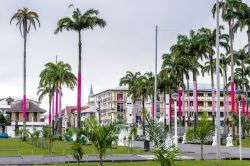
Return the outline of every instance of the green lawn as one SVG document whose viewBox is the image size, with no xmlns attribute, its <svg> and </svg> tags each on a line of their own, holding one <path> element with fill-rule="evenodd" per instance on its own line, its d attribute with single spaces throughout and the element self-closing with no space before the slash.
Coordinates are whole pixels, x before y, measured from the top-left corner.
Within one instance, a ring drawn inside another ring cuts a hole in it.
<svg viewBox="0 0 250 166">
<path fill-rule="evenodd" d="M 221 161 L 221 163 L 219 164 L 215 161 L 180 161 L 176 162 L 176 166 L 248 166 L 250 165 L 250 161 L 241 161 L 234 160 L 230 161 Z M 104 163 L 104 166 L 159 166 L 161 165 L 157 162 L 130 162 L 126 163 Z M 80 165 L 89 166 L 99 166 L 99 164 L 97 163 L 83 163 Z M 69 166 L 77 166 L 77 164 L 69 164 Z M 62 165 L 50 165 L 53 166 L 64 166 Z M 64 165 L 66 165 L 65 163 Z"/>
<path fill-rule="evenodd" d="M 43 150 L 32 145 L 26 142 L 21 141 L 18 139 L 0 139 L 0 156 L 15 155 L 48 155 L 51 153 L 47 150 Z M 71 154 L 71 143 L 69 143 L 62 141 L 56 141 L 55 143 L 55 147 L 53 155 L 66 155 Z M 126 147 L 118 147 L 114 149 L 108 149 L 107 154 L 127 154 L 129 153 L 128 151 Z M 84 147 L 83 145 L 84 153 L 87 154 L 97 154 L 97 152 L 93 145 L 86 145 Z M 130 152 L 130 153 L 137 154 L 144 154 L 144 153 L 143 149 L 139 148 L 134 148 L 132 152 Z"/>
</svg>

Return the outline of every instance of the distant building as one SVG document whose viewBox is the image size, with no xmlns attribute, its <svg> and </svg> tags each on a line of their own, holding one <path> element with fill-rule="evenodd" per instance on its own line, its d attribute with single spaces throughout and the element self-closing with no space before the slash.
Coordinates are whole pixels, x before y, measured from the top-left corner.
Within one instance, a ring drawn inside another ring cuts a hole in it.
<svg viewBox="0 0 250 166">
<path fill-rule="evenodd" d="M 22 100 L 9 97 L 0 100 L 0 111 L 6 115 L 7 115 L 10 125 L 6 127 L 6 131 L 9 136 L 14 137 L 16 136 L 15 133 L 16 130 L 21 129 L 23 125 Z M 27 107 L 26 118 L 26 129 L 28 129 L 32 133 L 34 128 L 41 129 L 45 124 L 41 119 L 42 114 L 46 112 L 45 110 L 39 107 L 39 103 L 35 101 L 28 99 L 26 105 L 27 103 L 26 109 Z"/>
<path fill-rule="evenodd" d="M 62 129 L 64 133 L 66 129 L 70 127 L 77 127 L 77 106 L 66 106 L 62 111 Z M 97 117 L 98 119 L 97 108 L 95 104 L 93 89 L 92 85 L 91 85 L 89 94 L 88 98 L 88 102 L 87 105 L 81 107 L 81 121 L 83 121 L 88 117 Z"/>
<path fill-rule="evenodd" d="M 123 120 L 126 118 L 126 108 L 127 92 L 127 88 L 121 87 L 117 87 L 119 88 L 110 89 L 103 91 L 94 95 L 96 105 L 99 107 L 100 107 L 100 119 L 102 124 L 106 124 L 112 122 L 112 121 Z"/>
</svg>

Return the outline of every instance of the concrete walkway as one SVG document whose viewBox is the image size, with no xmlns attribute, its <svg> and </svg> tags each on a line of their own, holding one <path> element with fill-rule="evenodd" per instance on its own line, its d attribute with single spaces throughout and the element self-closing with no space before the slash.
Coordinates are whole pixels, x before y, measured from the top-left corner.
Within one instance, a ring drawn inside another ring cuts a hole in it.
<svg viewBox="0 0 250 166">
<path fill-rule="evenodd" d="M 40 165 L 49 164 L 64 163 L 73 162 L 75 161 L 72 156 L 69 156 L 63 155 L 61 156 L 0 156 L 0 165 L 15 165 L 20 164 L 31 165 L 35 165 L 42 164 Z M 154 155 L 148 155 L 142 154 L 144 155 L 126 154 L 116 154 L 112 155 L 106 155 L 105 158 L 105 162 L 122 162 L 147 161 L 154 160 Z M 200 145 L 186 144 L 178 144 L 179 149 L 180 147 L 181 159 L 186 160 L 192 160 L 194 159 L 199 160 L 200 158 Z M 222 146 L 221 149 L 221 155 L 223 159 L 228 159 L 232 158 L 235 159 L 239 158 L 239 148 L 235 147 L 228 147 Z M 216 147 L 214 147 L 210 145 L 205 145 L 204 148 L 204 158 L 207 159 L 216 159 L 216 151 L 217 151 Z M 98 162 L 99 160 L 97 155 L 85 155 L 83 158 L 82 162 Z M 250 161 L 250 148 L 242 148 L 242 157 L 245 159 L 249 159 Z M 135 145 L 135 147 L 140 147 L 143 145 L 139 143 L 133 145 Z"/>
<path fill-rule="evenodd" d="M 19 164 L 30 165 L 35 165 L 42 164 L 40 165 L 49 164 L 70 163 L 75 162 L 75 161 L 72 156 L 0 156 L 0 165 L 15 165 Z M 127 154 L 123 154 L 119 155 L 117 154 L 115 155 L 106 155 L 104 161 L 107 162 L 128 162 L 145 161 L 149 161 L 154 160 L 154 155 L 139 155 Z M 97 155 L 86 155 L 88 156 L 84 156 L 82 162 L 99 162 L 99 159 Z M 184 158 L 187 160 L 192 160 L 192 158 L 186 157 Z"/>
</svg>

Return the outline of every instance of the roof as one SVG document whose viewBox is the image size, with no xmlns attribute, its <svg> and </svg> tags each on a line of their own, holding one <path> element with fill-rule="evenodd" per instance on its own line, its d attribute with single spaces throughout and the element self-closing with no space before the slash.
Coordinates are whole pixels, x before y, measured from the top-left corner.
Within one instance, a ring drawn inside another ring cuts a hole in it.
<svg viewBox="0 0 250 166">
<path fill-rule="evenodd" d="M 77 110 L 77 106 L 66 106 L 64 110 L 66 109 L 66 110 L 68 114 L 71 113 L 72 113 Z M 81 109 L 82 112 L 84 110 L 90 107 L 88 106 L 82 106 Z"/>
<path fill-rule="evenodd" d="M 38 103 L 34 101 L 30 100 L 27 100 L 27 110 L 25 111 L 29 112 L 33 112 L 44 113 L 47 111 L 39 107 Z M 22 100 L 19 100 L 11 104 L 11 108 L 7 109 L 6 113 L 7 111 L 7 113 L 14 112 L 21 112 L 23 111 L 22 108 L 23 103 Z"/>
<path fill-rule="evenodd" d="M 92 107 L 89 107 L 83 110 L 83 113 L 95 113 L 97 111 L 95 106 L 90 106 Z"/>
<path fill-rule="evenodd" d="M 93 96 L 96 96 L 100 94 L 103 93 L 110 91 L 128 91 L 128 87 L 123 87 L 125 86 L 121 87 L 122 86 L 110 89 L 105 90 L 98 93 Z"/>
<path fill-rule="evenodd" d="M 90 92 L 89 93 L 89 97 L 92 97 L 94 95 L 93 90 L 92 83 L 91 85 Z"/>
<path fill-rule="evenodd" d="M 197 86 L 197 90 L 200 91 L 207 92 L 211 92 L 212 90 L 211 84 L 203 83 L 198 83 Z M 194 87 L 193 89 L 193 85 L 191 82 L 189 85 L 189 90 L 192 91 L 193 91 Z M 223 85 L 220 85 L 220 91 L 223 91 Z M 214 85 L 215 90 L 214 88 L 215 92 L 216 90 L 216 85 Z M 186 88 L 187 91 L 187 84 L 185 84 Z M 230 86 L 228 90 L 230 91 Z"/>
</svg>

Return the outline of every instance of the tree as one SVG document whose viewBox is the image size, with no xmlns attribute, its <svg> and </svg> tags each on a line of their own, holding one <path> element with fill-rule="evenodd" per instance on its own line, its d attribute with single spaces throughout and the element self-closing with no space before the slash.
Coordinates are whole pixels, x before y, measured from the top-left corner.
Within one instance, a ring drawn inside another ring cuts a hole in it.
<svg viewBox="0 0 250 166">
<path fill-rule="evenodd" d="M 169 136 L 169 135 L 166 131 L 162 123 L 160 122 L 155 121 L 150 118 L 149 114 L 145 113 L 146 120 L 148 125 L 147 130 L 147 134 L 150 139 L 150 141 L 152 141 L 154 145 L 153 153 L 155 154 L 156 158 L 156 160 L 160 162 L 161 166 L 175 166 L 175 160 L 176 160 L 179 153 L 179 151 L 177 147 L 174 146 L 176 145 L 168 146 L 165 141 Z"/>
<path fill-rule="evenodd" d="M 119 134 L 120 129 L 120 125 L 115 122 L 110 123 L 106 125 L 100 125 L 96 120 L 92 118 L 89 118 L 84 121 L 84 125 L 83 134 L 93 143 L 99 154 L 99 160 L 100 166 L 103 166 L 103 158 L 106 153 L 106 151 L 107 149 L 112 147 L 112 142 L 116 141 L 118 139 L 117 134 Z"/>
<path fill-rule="evenodd" d="M 234 92 L 233 94 L 234 84 L 234 58 L 233 54 L 234 50 L 233 48 L 234 38 L 234 34 L 236 33 L 237 29 L 238 26 L 236 26 L 237 18 L 239 14 L 238 13 L 239 9 L 242 8 L 243 2 L 242 4 L 242 0 L 221 0 L 219 3 L 219 7 L 221 11 L 221 15 L 223 20 L 228 23 L 229 35 L 230 50 L 231 64 L 231 81 L 230 79 L 231 85 L 231 99 L 233 102 L 234 98 Z M 214 18 L 215 18 L 216 8 L 216 4 L 215 4 L 212 9 L 212 13 Z M 234 111 L 234 103 L 232 103 L 232 111 Z"/>
<path fill-rule="evenodd" d="M 62 92 L 62 86 L 64 85 L 72 90 L 73 90 L 76 85 L 76 78 L 74 74 L 72 73 L 72 69 L 70 65 L 67 63 L 61 62 L 55 63 L 49 63 L 45 64 L 45 68 L 40 74 L 40 78 L 38 90 L 37 94 L 39 95 L 39 100 L 41 101 L 45 95 L 49 95 L 49 107 L 52 107 L 51 106 L 51 101 L 54 96 L 55 91 L 56 93 L 56 119 L 58 116 L 58 91 Z M 51 110 L 50 108 L 48 109 Z"/>
<path fill-rule="evenodd" d="M 125 76 L 120 79 L 120 83 L 119 84 L 120 86 L 124 85 L 128 85 L 128 96 L 131 96 L 132 104 L 133 102 L 132 119 L 132 123 L 136 123 L 136 117 L 135 106 L 135 102 L 140 96 L 138 92 L 138 79 L 141 75 L 141 73 L 140 72 L 136 72 L 134 73 L 130 71 L 127 71 Z"/>
<path fill-rule="evenodd" d="M 0 125 L 2 128 L 2 132 L 5 133 L 5 127 L 8 123 L 8 121 L 6 117 L 5 118 L 4 114 L 0 113 Z"/>
<path fill-rule="evenodd" d="M 128 150 L 129 148 L 131 152 L 132 150 L 133 145 L 132 147 L 132 141 L 136 139 L 137 135 L 137 129 L 135 124 L 133 124 L 130 130 L 128 137 Z"/>
<path fill-rule="evenodd" d="M 83 155 L 83 150 L 81 144 L 78 142 L 74 142 L 72 146 L 73 154 L 73 158 L 76 160 L 78 165 L 80 164 L 80 160 L 82 159 Z"/>
<path fill-rule="evenodd" d="M 212 121 L 208 120 L 208 115 L 205 113 L 203 113 L 200 121 L 199 122 L 199 126 L 198 124 L 197 128 L 189 128 L 187 131 L 187 140 L 190 141 L 194 139 L 196 139 L 200 141 L 201 149 L 201 160 L 204 160 L 203 153 L 203 146 L 208 138 L 212 136 L 214 132 L 215 128 L 215 124 Z"/>
<path fill-rule="evenodd" d="M 215 95 L 214 80 L 214 76 L 216 68 L 216 60 L 213 58 L 215 53 L 214 49 L 216 45 L 216 29 L 212 30 L 208 28 L 202 28 L 198 30 L 198 34 L 207 41 L 207 42 L 209 46 L 207 51 L 208 57 L 209 60 L 205 63 L 205 65 L 202 69 L 202 74 L 206 73 L 210 74 L 211 78 L 212 100 L 212 106 L 213 120 L 214 122 L 215 112 Z M 228 35 L 224 34 L 221 33 L 221 30 L 224 30 L 224 27 L 220 26 L 219 29 L 219 44 L 220 46 L 225 48 L 226 50 L 228 47 Z"/>
<path fill-rule="evenodd" d="M 145 106 L 145 100 L 147 100 L 150 94 L 151 94 L 149 84 L 149 79 L 147 74 L 143 74 L 145 75 L 140 76 L 136 82 L 137 87 L 138 91 L 138 96 L 140 96 L 142 100 L 142 109 L 141 113 L 142 121 L 143 132 L 143 136 L 145 136 L 145 118 L 143 112 L 145 112 L 146 111 Z"/>
<path fill-rule="evenodd" d="M 77 109 L 78 113 L 77 118 L 77 124 L 80 129 L 81 123 L 80 119 L 81 105 L 81 80 L 82 60 L 82 45 L 81 32 L 89 29 L 93 30 L 96 26 L 98 26 L 103 29 L 106 25 L 106 21 L 98 17 L 99 11 L 94 9 L 90 9 L 83 13 L 77 8 L 74 8 L 73 4 L 68 7 L 73 7 L 74 9 L 73 13 L 71 17 L 67 17 L 60 19 L 57 23 L 57 27 L 55 31 L 55 34 L 64 30 L 77 32 L 78 36 L 78 73 L 77 86 L 78 84 Z"/>
<path fill-rule="evenodd" d="M 16 25 L 19 27 L 20 33 L 24 40 L 24 50 L 23 55 L 24 59 L 23 64 L 23 109 L 23 126 L 24 132 L 26 132 L 26 51 L 27 39 L 27 35 L 30 31 L 31 27 L 34 27 L 35 31 L 36 29 L 36 24 L 40 25 L 39 17 L 37 13 L 33 11 L 29 11 L 28 8 L 21 8 L 23 9 L 18 9 L 18 10 L 12 17 L 10 21 L 11 24 L 12 22 L 12 21 L 16 20 Z M 24 138 L 23 136 L 23 140 L 26 140 L 25 136 Z M 23 134 L 25 135 L 27 134 Z"/>
</svg>

